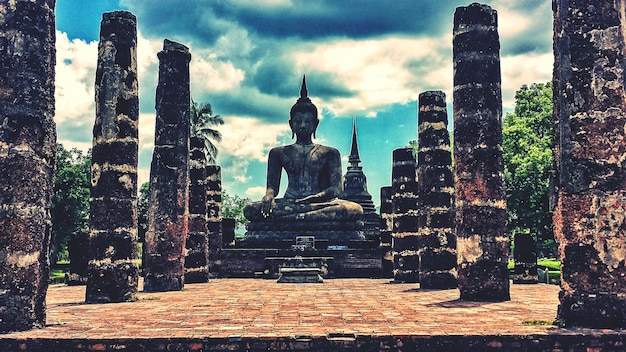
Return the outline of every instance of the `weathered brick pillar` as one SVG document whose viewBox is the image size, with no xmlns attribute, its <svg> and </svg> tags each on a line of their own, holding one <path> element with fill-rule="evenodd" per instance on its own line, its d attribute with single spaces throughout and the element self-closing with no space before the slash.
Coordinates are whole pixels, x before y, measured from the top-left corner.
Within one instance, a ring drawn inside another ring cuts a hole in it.
<svg viewBox="0 0 626 352">
<path fill-rule="evenodd" d="M 222 218 L 222 247 L 233 247 L 235 243 L 236 218 Z"/>
<path fill-rule="evenodd" d="M 207 217 L 207 171 L 205 164 L 204 142 L 199 137 L 192 137 L 190 140 L 190 175 L 189 198 L 189 227 L 185 246 L 186 250 L 184 266 L 185 268 L 185 283 L 205 283 L 209 281 L 209 271 Z"/>
<path fill-rule="evenodd" d="M 392 244 L 393 222 L 393 213 L 392 190 L 391 186 L 380 187 L 380 215 L 381 219 L 380 228 L 380 232 L 382 255 L 382 276 L 388 278 L 393 277 L 393 255 Z"/>
<path fill-rule="evenodd" d="M 66 284 L 71 285 L 87 285 L 87 271 L 89 260 L 88 256 L 89 246 L 89 230 L 87 229 L 74 235 L 72 235 L 68 243 L 68 251 L 70 263 L 69 264 L 69 272 L 66 277 Z"/>
<path fill-rule="evenodd" d="M 189 151 L 190 125 L 190 87 L 189 64 L 191 57 L 188 48 L 181 44 L 166 39 L 162 51 L 158 53 L 159 64 L 159 77 L 156 95 L 156 109 L 155 144 L 150 173 L 150 207 L 148 213 L 148 228 L 146 233 L 144 273 L 145 278 L 144 291 L 153 292 L 181 290 L 184 285 L 184 259 L 185 243 L 188 231 Z"/>
<path fill-rule="evenodd" d="M 501 79 L 499 53 L 499 39 L 497 29 L 497 12 L 486 5 L 474 3 L 466 7 L 457 7 L 454 17 L 453 42 L 454 80 L 454 141 L 456 208 L 456 225 L 458 264 L 458 280 L 461 298 L 471 300 L 510 300 L 507 266 L 510 242 L 506 228 L 506 210 L 502 148 L 501 117 L 502 113 L 501 94 Z"/>
<path fill-rule="evenodd" d="M 626 25 L 623 2 L 568 0 L 554 0 L 554 70 L 555 156 L 557 175 L 557 203 L 554 215 L 555 237 L 559 240 L 561 259 L 561 280 L 560 305 L 557 318 L 572 326 L 626 328 L 626 106 L 624 49 L 624 29 Z"/>
<path fill-rule="evenodd" d="M 86 299 L 87 303 L 127 302 L 137 300 L 138 272 L 137 225 L 138 116 L 137 43 L 136 17 L 128 11 L 117 11 L 103 14 L 101 23 L 97 70 L 95 83 L 96 99 L 96 117 L 93 132 L 92 166 L 89 227 L 90 225 Z"/>
<path fill-rule="evenodd" d="M 221 173 L 221 167 L 217 165 L 207 165 L 206 168 L 207 213 L 208 240 L 209 252 L 209 267 L 210 277 L 217 277 L 221 267 L 220 253 L 223 245 L 222 226 L 222 196 Z"/>
<path fill-rule="evenodd" d="M 536 244 L 531 234 L 515 234 L 514 239 L 514 268 L 513 283 L 518 284 L 534 284 L 538 283 L 537 259 Z"/>
<path fill-rule="evenodd" d="M 55 37 L 55 1 L 0 0 L 0 215 L 0 332 L 19 331 L 44 326 L 46 315 L 45 297 L 47 292 L 49 271 L 48 250 L 51 232 L 51 221 L 50 208 L 52 196 L 56 146 L 56 133 L 54 121 Z"/>
<path fill-rule="evenodd" d="M 394 282 L 414 283 L 419 282 L 419 257 L 418 253 L 419 247 L 417 210 L 418 206 L 418 200 L 416 174 L 416 161 L 413 148 L 408 147 L 393 150 L 392 182 L 393 223 L 392 244 L 394 263 Z"/>
<path fill-rule="evenodd" d="M 454 220 L 455 216 L 454 201 L 454 178 L 451 163 L 452 162 L 449 133 L 447 129 L 448 120 L 446 106 L 445 93 L 438 91 L 427 91 L 419 95 L 418 130 L 418 165 L 417 170 L 419 209 L 419 222 L 418 235 L 422 244 L 419 250 L 420 264 L 420 288 L 445 289 L 457 287 L 457 272 L 456 237 L 454 233 Z"/>
</svg>

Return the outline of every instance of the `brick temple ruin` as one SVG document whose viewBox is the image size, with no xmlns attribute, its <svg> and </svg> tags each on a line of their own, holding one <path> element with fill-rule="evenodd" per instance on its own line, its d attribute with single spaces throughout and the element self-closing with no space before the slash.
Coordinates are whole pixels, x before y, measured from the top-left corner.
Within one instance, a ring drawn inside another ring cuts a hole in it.
<svg viewBox="0 0 626 352">
<path fill-rule="evenodd" d="M 283 269 L 318 269 L 322 277 L 388 277 L 399 283 L 420 282 L 423 288 L 446 289 L 458 286 L 461 299 L 475 301 L 509 301 L 509 244 L 506 222 L 501 129 L 502 106 L 497 12 L 488 6 L 475 3 L 455 11 L 453 34 L 454 86 L 454 168 L 453 172 L 444 93 L 431 91 L 420 94 L 418 121 L 418 148 L 399 148 L 393 152 L 392 185 L 381 189 L 381 219 L 375 219 L 357 147 L 356 123 L 353 127 L 344 198 L 360 206 L 368 221 L 330 221 L 320 224 L 291 224 L 277 230 L 261 220 L 248 228 L 250 236 L 242 240 L 223 235 L 221 207 L 221 168 L 217 165 L 199 167 L 190 161 L 189 108 L 189 48 L 166 39 L 159 55 L 159 83 L 157 88 L 155 149 L 151 169 L 149 227 L 144 248 L 145 292 L 181 290 L 185 282 L 207 282 L 210 277 L 258 277 L 276 279 Z M 557 319 L 571 326 L 626 328 L 626 252 L 624 248 L 626 208 L 626 128 L 623 59 L 624 54 L 623 11 L 612 3 L 597 7 L 580 0 L 555 0 L 554 43 L 554 108 L 557 205 L 553 216 L 562 259 L 562 286 Z M 0 113 L 1 118 L 0 177 L 2 208 L 0 212 L 0 332 L 23 330 L 44 326 L 51 222 L 49 211 L 53 185 L 56 132 L 54 122 L 54 0 L 17 1 L 3 8 L 0 26 L 1 60 L 10 63 L 0 67 Z M 136 17 L 129 12 L 121 11 L 103 14 L 96 79 L 96 120 L 94 126 L 89 257 L 86 303 L 136 301 L 138 273 L 136 198 L 138 96 L 136 58 Z M 529 250 L 519 255 L 521 281 L 534 281 L 532 245 L 519 238 L 519 245 Z M 279 236 L 267 239 L 267 231 L 282 231 Z M 300 98 L 308 98 L 304 83 Z"/>
</svg>

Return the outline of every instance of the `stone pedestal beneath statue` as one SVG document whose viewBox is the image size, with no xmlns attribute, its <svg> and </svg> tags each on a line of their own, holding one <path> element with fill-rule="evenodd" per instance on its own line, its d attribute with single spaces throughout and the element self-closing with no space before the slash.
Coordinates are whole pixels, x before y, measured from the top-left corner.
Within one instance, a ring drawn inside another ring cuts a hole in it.
<svg viewBox="0 0 626 352">
<path fill-rule="evenodd" d="M 345 246 L 349 248 L 361 248 L 368 243 L 362 231 L 363 223 L 360 221 L 350 221 L 302 222 L 286 222 L 265 221 L 261 222 L 252 222 L 247 225 L 247 230 L 243 239 L 236 241 L 236 246 L 240 248 L 269 248 L 284 249 L 296 244 L 296 237 L 309 236 L 314 237 L 315 243 L 315 248 L 324 249 L 330 246 Z"/>
</svg>

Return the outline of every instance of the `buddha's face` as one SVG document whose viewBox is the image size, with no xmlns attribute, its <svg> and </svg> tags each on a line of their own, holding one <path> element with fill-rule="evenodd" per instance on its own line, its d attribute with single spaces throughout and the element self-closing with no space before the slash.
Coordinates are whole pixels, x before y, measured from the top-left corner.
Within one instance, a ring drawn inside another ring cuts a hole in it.
<svg viewBox="0 0 626 352">
<path fill-rule="evenodd" d="M 312 135 L 315 131 L 318 125 L 319 121 L 312 112 L 296 112 L 289 121 L 291 129 L 297 136 L 304 137 L 308 137 Z"/>
</svg>

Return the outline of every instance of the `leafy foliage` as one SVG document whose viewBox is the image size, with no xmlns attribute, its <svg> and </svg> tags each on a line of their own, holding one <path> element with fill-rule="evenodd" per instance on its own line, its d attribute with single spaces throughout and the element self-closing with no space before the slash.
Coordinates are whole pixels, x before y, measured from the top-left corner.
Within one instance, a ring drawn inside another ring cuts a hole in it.
<svg viewBox="0 0 626 352">
<path fill-rule="evenodd" d="M 237 195 L 230 196 L 226 191 L 222 191 L 222 216 L 225 218 L 235 218 L 235 224 L 236 229 L 242 229 L 248 221 L 243 214 L 243 209 L 246 204 L 250 202 L 250 199 L 240 197 Z"/>
<path fill-rule="evenodd" d="M 85 155 L 79 150 L 74 148 L 69 151 L 64 148 L 62 144 L 57 144 L 56 170 L 54 192 L 51 209 L 52 224 L 52 235 L 50 261 L 55 264 L 58 260 L 68 260 L 67 245 L 72 236 L 77 236 L 88 229 L 90 186 L 91 160 L 90 151 Z"/>
<path fill-rule="evenodd" d="M 510 229 L 512 234 L 519 233 L 529 233 L 534 235 L 539 243 L 553 241 L 552 220 L 552 212 L 550 206 L 551 181 L 553 176 L 552 155 L 552 136 L 553 132 L 552 113 L 552 82 L 523 85 L 516 93 L 516 105 L 514 113 L 507 113 L 504 119 L 503 132 L 503 150 L 505 165 L 505 174 L 507 193 L 507 205 Z"/>
<path fill-rule="evenodd" d="M 212 106 L 208 103 L 198 103 L 193 101 L 192 98 L 190 109 L 191 115 L 191 137 L 199 138 L 204 143 L 205 164 L 215 164 L 218 150 L 213 141 L 220 142 L 222 137 L 220 132 L 211 127 L 224 124 L 223 118 L 218 115 L 213 115 Z"/>
<path fill-rule="evenodd" d="M 146 182 L 140 186 L 138 198 L 137 202 L 138 224 L 138 241 L 143 243 L 145 239 L 145 235 L 148 227 L 148 220 L 149 198 L 149 193 L 150 183 Z"/>
</svg>

